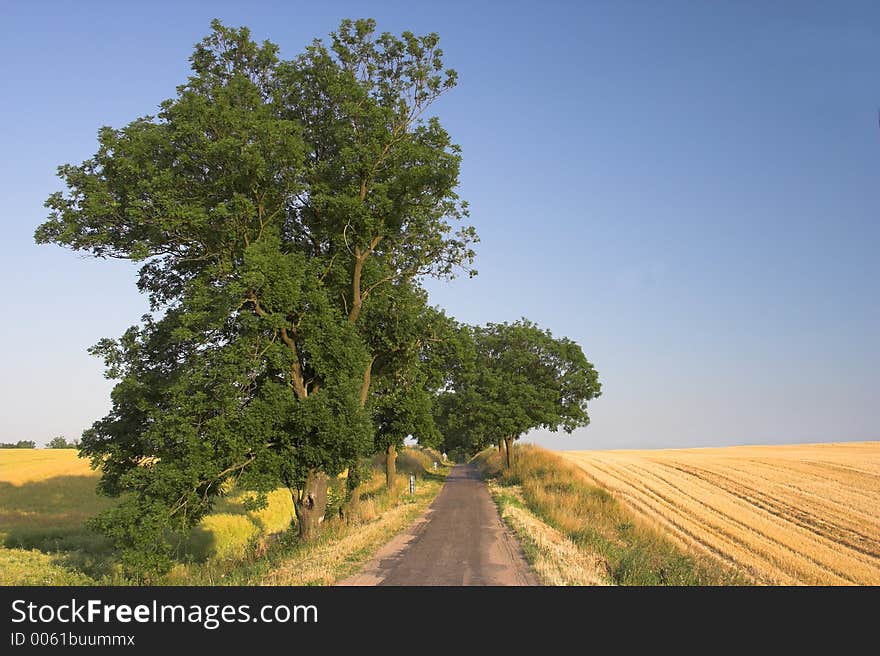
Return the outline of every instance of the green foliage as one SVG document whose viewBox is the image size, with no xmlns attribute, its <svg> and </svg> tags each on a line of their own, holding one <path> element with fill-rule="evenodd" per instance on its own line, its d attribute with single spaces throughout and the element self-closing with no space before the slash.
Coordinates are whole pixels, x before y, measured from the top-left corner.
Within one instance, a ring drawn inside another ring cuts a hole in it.
<svg viewBox="0 0 880 656">
<path fill-rule="evenodd" d="M 0 449 L 33 449 L 37 447 L 35 441 L 29 440 L 20 440 L 13 443 L 0 443 Z"/>
<path fill-rule="evenodd" d="M 437 34 L 418 37 L 407 31 L 399 38 L 387 33 L 376 35 L 374 20 L 343 21 L 328 46 L 316 41 L 303 55 L 278 67 L 289 115 L 301 123 L 308 153 L 304 176 L 309 191 L 293 233 L 309 254 L 329 257 L 324 282 L 367 346 L 370 357 L 360 396 L 374 422 L 374 449 L 381 451 L 411 435 L 426 445 L 440 440 L 431 418 L 431 397 L 436 391 L 438 325 L 449 320 L 427 305 L 427 296 L 418 281 L 423 276 L 451 277 L 460 267 L 472 275 L 474 228 L 452 229 L 453 223 L 467 216 L 467 207 L 456 195 L 461 154 L 437 119 L 423 120 L 427 108 L 456 82 L 455 71 L 444 70 Z"/>
<path fill-rule="evenodd" d="M 423 446 L 436 446 L 442 438 L 434 422 L 433 407 L 435 395 L 446 385 L 449 349 L 454 345 L 457 324 L 440 310 L 426 305 L 427 297 L 424 291 L 411 285 L 394 285 L 364 313 L 365 324 L 370 326 L 371 351 L 376 354 L 372 370 L 373 376 L 368 405 L 375 426 L 375 449 L 382 453 L 389 445 L 402 446 L 405 438 L 412 436 Z M 379 320 L 378 314 L 385 316 L 385 320 Z"/>
<path fill-rule="evenodd" d="M 601 394 L 597 371 L 584 355 L 580 345 L 567 338 L 554 338 L 550 332 L 525 319 L 513 323 L 488 324 L 484 327 L 474 327 L 469 330 L 470 350 L 461 351 L 466 355 L 454 376 L 450 388 L 437 399 L 435 413 L 438 423 L 443 426 L 446 439 L 444 446 L 448 451 L 466 449 L 473 453 L 504 439 L 514 439 L 535 428 L 572 432 L 576 427 L 589 425 L 588 402 Z"/>
<path fill-rule="evenodd" d="M 94 583 L 88 576 L 77 571 L 65 567 L 63 562 L 59 562 L 59 558 L 37 550 L 9 549 L 0 549 L 0 586 L 23 586 L 38 585 L 69 586 L 90 585 Z"/>
<path fill-rule="evenodd" d="M 193 73 L 156 115 L 140 118 L 121 129 L 101 128 L 96 155 L 82 163 L 58 168 L 68 192 L 49 196 L 50 217 L 34 234 L 37 242 L 58 244 L 102 258 L 119 258 L 141 263 L 137 286 L 149 297 L 152 313 L 118 339 L 103 339 L 91 351 L 105 360 L 108 377 L 116 379 L 111 412 L 84 433 L 80 450 L 102 473 L 99 490 L 122 501 L 93 520 L 93 525 L 110 538 L 131 572 L 167 571 L 190 530 L 206 516 L 232 480 L 260 494 L 284 485 L 294 494 L 298 513 L 308 478 L 319 471 L 332 477 L 375 448 L 375 431 L 395 441 L 415 432 L 433 441 L 429 395 L 436 375 L 425 365 L 433 322 L 418 278 L 428 275 L 451 277 L 458 267 L 471 272 L 473 227 L 452 228 L 468 211 L 456 194 L 460 153 L 436 118 L 423 119 L 424 111 L 456 81 L 454 71 L 444 71 L 437 36 L 375 34 L 372 20 L 344 21 L 327 46 L 317 40 L 294 60 L 281 61 L 274 43 L 254 43 L 247 28 L 230 29 L 217 22 L 190 58 Z M 376 364 L 376 382 L 371 394 L 369 373 Z"/>
<path fill-rule="evenodd" d="M 387 279 L 402 282 L 422 274 L 452 275 L 457 267 L 469 265 L 474 255 L 470 245 L 476 238 L 473 228 L 464 227 L 452 234 L 452 224 L 468 212 L 455 193 L 460 163 L 459 150 L 436 118 L 423 119 L 424 113 L 441 94 L 455 85 L 455 71 L 444 71 L 436 34 L 418 37 L 406 32 L 399 38 L 387 33 L 376 35 L 373 20 L 344 21 L 332 36 L 330 47 L 317 40 L 301 56 L 278 67 L 278 82 L 286 115 L 301 125 L 307 149 L 304 176 L 307 192 L 293 233 L 316 251 L 339 256 L 327 279 L 345 293 L 349 312 L 359 313 L 358 307 Z M 352 271 L 361 266 L 362 287 L 352 295 Z"/>
<path fill-rule="evenodd" d="M 73 441 L 69 442 L 62 436 L 57 436 L 51 439 L 47 444 L 45 448 L 54 449 L 71 449 L 77 447 L 77 443 Z"/>
</svg>

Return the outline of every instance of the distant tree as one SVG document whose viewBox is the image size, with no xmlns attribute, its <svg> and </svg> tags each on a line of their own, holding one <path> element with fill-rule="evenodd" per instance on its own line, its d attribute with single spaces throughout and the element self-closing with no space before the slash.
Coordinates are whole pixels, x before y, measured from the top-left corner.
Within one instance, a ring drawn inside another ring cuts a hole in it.
<svg viewBox="0 0 880 656">
<path fill-rule="evenodd" d="M 459 459 L 464 454 L 473 454 L 489 444 L 479 438 L 473 422 L 473 415 L 466 413 L 467 404 L 464 400 L 465 393 L 460 391 L 446 390 L 436 396 L 432 407 L 435 425 L 442 436 L 441 449 Z"/>
<path fill-rule="evenodd" d="M 36 445 L 35 441 L 27 440 L 21 440 L 14 443 L 0 443 L 0 448 L 5 449 L 35 449 Z"/>
<path fill-rule="evenodd" d="M 495 416 L 488 412 L 489 407 L 479 385 L 480 376 L 477 371 L 477 338 L 480 328 L 464 325 L 460 328 L 460 343 L 462 347 L 455 358 L 449 359 L 449 379 L 447 385 L 435 398 L 433 410 L 436 425 L 443 436 L 442 448 L 449 453 L 472 455 L 495 443 L 502 443 L 497 431 Z"/>
<path fill-rule="evenodd" d="M 62 436 L 56 436 L 47 443 L 46 448 L 51 449 L 68 449 L 75 448 L 78 446 L 73 442 L 69 442 Z"/>
<path fill-rule="evenodd" d="M 475 427 L 472 422 L 474 415 L 463 412 L 468 405 L 463 399 L 471 388 L 464 383 L 472 378 L 476 358 L 473 336 L 473 328 L 465 324 L 453 323 L 452 332 L 445 342 L 446 347 L 442 360 L 442 379 L 437 386 L 432 402 L 432 416 L 441 440 L 438 448 L 449 454 L 460 455 L 477 451 L 476 444 Z"/>
<path fill-rule="evenodd" d="M 580 346 L 568 338 L 558 339 L 526 319 L 512 323 L 490 324 L 472 329 L 475 354 L 472 367 L 466 368 L 452 391 L 440 397 L 438 404 L 443 426 L 447 428 L 451 440 L 446 446 L 451 450 L 467 444 L 474 451 L 496 443 L 506 451 L 507 467 L 511 465 L 513 441 L 532 429 L 543 428 L 553 431 L 561 429 L 569 433 L 578 427 L 589 425 L 587 403 L 601 394 L 597 371 L 584 355 Z"/>
</svg>

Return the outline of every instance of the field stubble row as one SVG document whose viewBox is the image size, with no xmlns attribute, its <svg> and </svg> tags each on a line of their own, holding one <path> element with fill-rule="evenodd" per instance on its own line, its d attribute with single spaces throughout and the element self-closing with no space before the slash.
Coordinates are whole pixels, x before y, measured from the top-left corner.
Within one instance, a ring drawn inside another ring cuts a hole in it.
<svg viewBox="0 0 880 656">
<path fill-rule="evenodd" d="M 595 482 L 613 491 L 636 510 L 666 527 L 680 542 L 706 550 L 768 584 L 880 584 L 880 442 L 831 444 L 640 451 L 564 452 L 560 454 L 583 469 Z"/>
</svg>

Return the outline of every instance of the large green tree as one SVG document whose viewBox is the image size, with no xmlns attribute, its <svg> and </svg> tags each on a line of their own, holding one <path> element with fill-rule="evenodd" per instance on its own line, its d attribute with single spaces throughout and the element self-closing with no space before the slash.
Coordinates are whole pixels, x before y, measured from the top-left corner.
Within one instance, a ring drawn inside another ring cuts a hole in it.
<svg viewBox="0 0 880 656">
<path fill-rule="evenodd" d="M 386 452 L 387 485 L 394 484 L 396 449 L 407 434 L 419 433 L 424 440 L 434 433 L 424 386 L 430 377 L 412 358 L 431 338 L 433 328 L 426 314 L 426 298 L 418 280 L 426 276 L 451 277 L 460 269 L 474 275 L 471 266 L 476 235 L 472 227 L 451 228 L 468 213 L 456 194 L 461 154 L 436 117 L 425 118 L 432 103 L 455 84 L 456 72 L 444 69 L 437 34 L 418 37 L 407 31 L 399 38 L 387 33 L 376 35 L 373 20 L 343 21 L 328 47 L 317 40 L 302 56 L 281 66 L 278 74 L 285 92 L 286 115 L 304 127 L 303 135 L 308 148 L 304 177 L 307 191 L 298 197 L 298 220 L 289 234 L 305 251 L 328 262 L 323 285 L 368 346 L 370 356 L 361 376 L 360 400 L 374 418 L 377 450 Z"/>
<path fill-rule="evenodd" d="M 68 191 L 49 197 L 50 218 L 36 232 L 37 242 L 59 244 L 97 256 L 140 262 L 139 288 L 149 295 L 152 312 L 118 340 L 103 340 L 93 351 L 106 359 L 109 377 L 117 379 L 111 413 L 84 434 L 81 449 L 103 473 L 100 489 L 124 500 L 96 521 L 135 566 L 161 569 L 169 564 L 176 537 L 201 518 L 231 479 L 261 492 L 285 484 L 293 493 L 300 534 L 309 538 L 323 517 L 328 479 L 374 448 L 372 422 L 367 409 L 374 364 L 383 357 L 380 340 L 393 299 L 424 275 L 448 276 L 471 262 L 473 229 L 450 227 L 466 212 L 455 194 L 460 156 L 436 118 L 423 119 L 425 108 L 454 83 L 454 72 L 443 70 L 436 35 L 375 35 L 373 21 L 344 21 L 328 47 L 318 40 L 293 61 L 280 61 L 275 44 L 253 42 L 247 29 L 230 29 L 214 21 L 213 32 L 194 48 L 191 77 L 155 116 L 143 117 L 120 129 L 101 128 L 96 156 L 80 164 L 59 167 Z"/>
<path fill-rule="evenodd" d="M 539 428 L 572 432 L 576 427 L 589 425 L 588 402 L 601 394 L 598 374 L 577 343 L 567 338 L 554 338 L 550 332 L 524 319 L 513 323 L 492 323 L 471 329 L 474 352 L 472 364 L 462 369 L 452 388 L 439 397 L 436 410 L 440 423 L 448 432 L 449 448 L 466 448 L 476 451 L 495 443 L 505 447 L 507 466 L 511 464 L 513 442 L 528 431 Z"/>
<path fill-rule="evenodd" d="M 473 244 L 477 236 L 470 225 L 452 232 L 452 226 L 468 213 L 456 194 L 461 154 L 436 117 L 424 118 L 432 103 L 455 84 L 456 72 L 444 69 L 437 34 L 418 37 L 407 31 L 399 38 L 387 33 L 376 36 L 374 20 L 343 21 L 329 48 L 318 40 L 301 56 L 278 67 L 286 115 L 302 127 L 307 150 L 303 179 L 306 190 L 297 197 L 296 221 L 289 225 L 289 237 L 310 254 L 328 259 L 325 283 L 349 320 L 367 335 L 376 328 L 377 318 L 363 315 L 372 298 L 405 288 L 404 283 L 426 276 L 452 277 L 460 268 L 472 274 Z M 363 397 L 367 395 L 371 373 L 365 369 Z"/>
</svg>

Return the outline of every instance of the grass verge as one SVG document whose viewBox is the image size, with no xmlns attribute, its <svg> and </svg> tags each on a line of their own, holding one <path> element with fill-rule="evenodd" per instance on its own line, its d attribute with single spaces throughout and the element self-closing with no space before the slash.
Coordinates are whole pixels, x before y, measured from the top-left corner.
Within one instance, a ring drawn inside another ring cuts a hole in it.
<svg viewBox="0 0 880 656">
<path fill-rule="evenodd" d="M 448 469 L 444 468 L 442 474 L 417 484 L 415 495 L 411 497 L 400 483 L 393 493 L 385 492 L 379 502 L 383 507 L 374 519 L 353 524 L 339 524 L 332 530 L 325 531 L 316 542 L 293 550 L 260 581 L 264 585 L 331 585 L 356 571 L 372 558 L 376 551 L 409 525 L 426 510 L 441 488 L 443 478 Z"/>
<path fill-rule="evenodd" d="M 490 489 L 502 516 L 521 539 L 526 556 L 543 582 L 548 585 L 593 585 L 598 584 L 635 585 L 742 585 L 752 582 L 743 575 L 708 555 L 685 550 L 663 533 L 661 529 L 638 517 L 606 490 L 593 484 L 580 469 L 547 450 L 531 445 L 516 446 L 513 467 L 506 469 L 499 453 L 493 449 L 478 454 L 474 460 L 489 480 Z"/>
<path fill-rule="evenodd" d="M 505 485 L 494 479 L 489 479 L 488 486 L 502 518 L 518 537 L 526 558 L 542 584 L 556 586 L 609 585 L 599 558 L 578 548 L 574 542 L 562 533 L 543 521 L 529 509 L 520 485 Z"/>
</svg>

